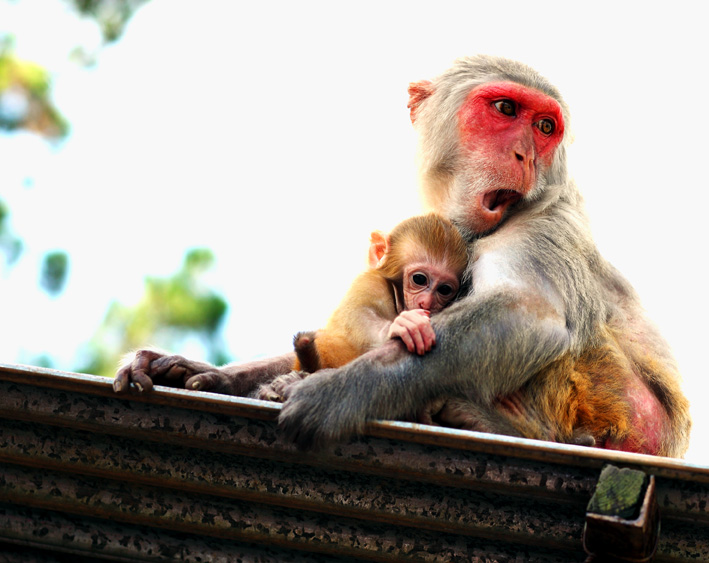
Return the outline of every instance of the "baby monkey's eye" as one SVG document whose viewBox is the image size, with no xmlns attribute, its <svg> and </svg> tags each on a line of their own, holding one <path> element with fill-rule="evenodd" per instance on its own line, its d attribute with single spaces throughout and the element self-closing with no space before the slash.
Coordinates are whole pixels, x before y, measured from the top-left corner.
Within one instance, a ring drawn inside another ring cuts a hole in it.
<svg viewBox="0 0 709 563">
<path fill-rule="evenodd" d="M 447 297 L 453 294 L 454 290 L 452 286 L 447 284 L 442 284 L 437 290 L 439 294 L 445 297 Z"/>
<path fill-rule="evenodd" d="M 428 279 L 426 275 L 422 273 L 414 273 L 411 278 L 415 285 L 422 286 L 427 286 L 428 284 Z"/>
</svg>

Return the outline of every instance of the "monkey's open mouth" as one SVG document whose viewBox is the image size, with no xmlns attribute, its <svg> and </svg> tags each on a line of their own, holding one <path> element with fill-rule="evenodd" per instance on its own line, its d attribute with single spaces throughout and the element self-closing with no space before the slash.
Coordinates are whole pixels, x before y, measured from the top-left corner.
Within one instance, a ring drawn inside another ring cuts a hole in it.
<svg viewBox="0 0 709 563">
<path fill-rule="evenodd" d="M 489 192 L 484 195 L 482 202 L 485 209 L 491 212 L 502 212 L 510 205 L 518 201 L 522 198 L 522 194 L 516 191 L 507 189 L 502 189 Z"/>
</svg>

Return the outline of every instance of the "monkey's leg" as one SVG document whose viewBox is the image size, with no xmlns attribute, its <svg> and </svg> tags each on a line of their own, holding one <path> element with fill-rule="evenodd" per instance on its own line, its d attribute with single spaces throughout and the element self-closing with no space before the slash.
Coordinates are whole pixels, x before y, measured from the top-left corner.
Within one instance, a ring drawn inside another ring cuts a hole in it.
<svg viewBox="0 0 709 563">
<path fill-rule="evenodd" d="M 309 332 L 300 332 L 295 335 L 293 343 L 295 352 L 297 357 L 297 361 L 295 367 L 295 371 L 304 371 L 312 374 L 322 368 L 320 356 L 316 343 L 317 333 L 309 330 Z"/>
</svg>

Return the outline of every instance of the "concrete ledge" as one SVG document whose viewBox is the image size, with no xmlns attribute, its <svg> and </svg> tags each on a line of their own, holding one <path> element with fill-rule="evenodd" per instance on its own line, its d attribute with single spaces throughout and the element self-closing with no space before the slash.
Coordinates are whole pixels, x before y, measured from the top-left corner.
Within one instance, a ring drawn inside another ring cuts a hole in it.
<svg viewBox="0 0 709 563">
<path fill-rule="evenodd" d="M 164 388 L 147 395 L 114 396 L 110 379 L 0 363 L 0 560 L 55 561 L 58 554 L 73 554 L 72 560 L 161 561 L 476 561 L 583 561 L 582 537 L 586 508 L 604 464 L 635 468 L 656 476 L 661 529 L 657 561 L 709 560 L 709 469 L 673 460 L 395 422 L 372 422 L 365 437 L 315 453 L 303 453 L 281 440 L 275 421 L 281 406 L 254 400 Z"/>
</svg>

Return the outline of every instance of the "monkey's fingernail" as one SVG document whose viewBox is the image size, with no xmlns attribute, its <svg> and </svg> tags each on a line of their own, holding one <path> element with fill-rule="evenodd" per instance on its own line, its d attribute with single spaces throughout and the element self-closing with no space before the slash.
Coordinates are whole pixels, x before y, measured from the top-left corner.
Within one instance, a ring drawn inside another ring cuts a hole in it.
<svg viewBox="0 0 709 563">
<path fill-rule="evenodd" d="M 139 392 L 141 393 L 143 392 L 143 388 L 141 384 L 136 382 L 135 385 Z"/>
<path fill-rule="evenodd" d="M 193 390 L 197 390 L 201 389 L 201 382 L 197 381 L 192 384 L 192 388 Z"/>
</svg>

